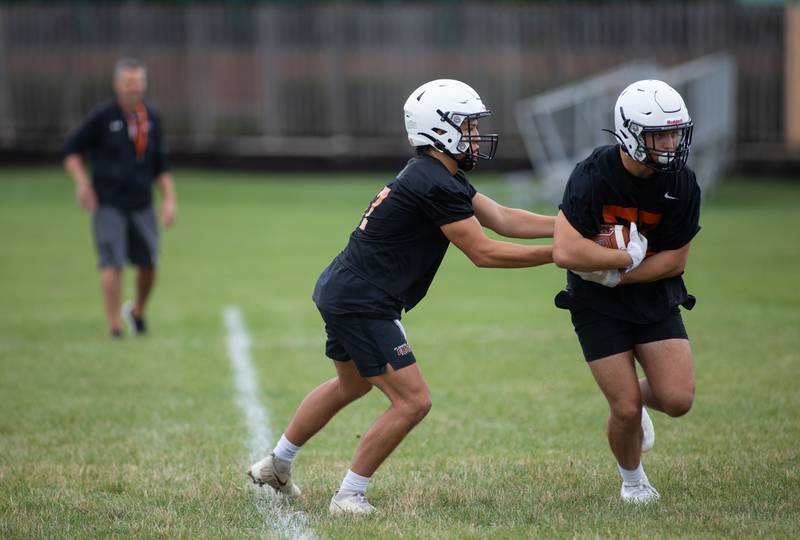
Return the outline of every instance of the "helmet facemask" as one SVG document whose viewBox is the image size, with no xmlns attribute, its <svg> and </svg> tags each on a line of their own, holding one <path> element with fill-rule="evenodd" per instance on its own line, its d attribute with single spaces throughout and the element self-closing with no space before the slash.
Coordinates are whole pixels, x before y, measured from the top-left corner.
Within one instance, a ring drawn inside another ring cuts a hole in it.
<svg viewBox="0 0 800 540">
<path fill-rule="evenodd" d="M 478 159 L 492 160 L 495 156 L 499 138 L 499 134 L 479 134 L 470 127 L 473 120 L 477 120 L 491 115 L 491 111 L 487 110 L 477 113 L 445 112 L 437 109 L 442 121 L 446 122 L 461 134 L 460 139 L 456 145 L 457 152 L 453 153 L 445 149 L 444 152 L 457 161 L 461 170 L 468 172 L 476 167 Z M 478 144 L 478 151 L 472 152 L 473 144 Z M 467 134 L 463 131 L 462 126 L 467 126 Z M 488 146 L 488 150 L 481 151 L 481 144 L 484 149 Z"/>
<path fill-rule="evenodd" d="M 417 147 L 429 146 L 455 160 L 460 168 L 465 171 L 473 170 L 479 159 L 491 159 L 495 156 L 499 137 L 495 134 L 479 134 L 476 127 L 469 129 L 477 120 L 491 115 L 479 96 L 468 84 L 452 79 L 438 79 L 424 84 L 412 92 L 404 106 L 405 125 L 410 145 Z"/>
<path fill-rule="evenodd" d="M 676 173 L 685 167 L 692 141 L 693 123 L 682 97 L 673 88 L 663 81 L 649 79 L 631 83 L 618 97 L 614 110 L 615 128 L 614 134 L 620 142 L 624 152 L 634 160 L 658 172 Z M 668 136 L 675 139 L 656 143 L 656 139 Z"/>
<path fill-rule="evenodd" d="M 652 169 L 661 172 L 678 172 L 685 167 L 689 154 L 693 131 L 693 122 L 676 125 L 659 126 L 655 127 L 649 126 L 645 127 L 626 119 L 625 127 L 638 143 L 631 157 Z M 656 147 L 655 136 L 676 130 L 678 141 L 673 150 L 663 150 Z"/>
</svg>

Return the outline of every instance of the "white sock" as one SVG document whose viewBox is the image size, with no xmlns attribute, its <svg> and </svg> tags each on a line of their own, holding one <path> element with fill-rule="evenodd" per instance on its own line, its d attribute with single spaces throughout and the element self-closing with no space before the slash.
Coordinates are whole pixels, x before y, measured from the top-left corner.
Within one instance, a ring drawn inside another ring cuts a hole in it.
<svg viewBox="0 0 800 540">
<path fill-rule="evenodd" d="M 273 451 L 274 454 L 277 459 L 287 462 L 291 464 L 300 450 L 302 448 L 291 443 L 283 434 Z"/>
<path fill-rule="evenodd" d="M 622 477 L 624 483 L 631 484 L 639 483 L 639 482 L 647 480 L 641 462 L 635 469 L 631 470 L 624 469 L 623 467 L 618 464 L 617 466 L 620 473 Z"/>
<path fill-rule="evenodd" d="M 357 474 L 350 470 L 349 469 L 343 480 L 339 490 L 339 494 L 346 493 L 365 493 L 370 479 L 370 477 L 365 477 Z"/>
</svg>

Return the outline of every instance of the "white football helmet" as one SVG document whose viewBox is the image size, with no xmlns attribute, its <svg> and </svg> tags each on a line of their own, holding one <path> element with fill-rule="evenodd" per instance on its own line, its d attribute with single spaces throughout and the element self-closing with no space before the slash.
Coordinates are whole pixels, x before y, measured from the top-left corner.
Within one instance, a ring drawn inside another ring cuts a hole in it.
<svg viewBox="0 0 800 540">
<path fill-rule="evenodd" d="M 490 116 L 492 112 L 486 108 L 478 94 L 468 85 L 460 81 L 448 79 L 439 79 L 424 84 L 411 93 L 404 106 L 405 126 L 411 146 L 430 146 L 456 159 L 461 169 L 467 171 L 474 169 L 478 158 L 490 160 L 495 156 L 498 140 L 498 134 L 474 135 L 464 135 L 461 131 L 461 125 L 474 119 Z M 472 152 L 472 143 L 488 143 L 488 150 Z"/>
<path fill-rule="evenodd" d="M 641 80 L 630 85 L 619 95 L 615 107 L 615 135 L 620 141 L 625 152 L 632 158 L 655 170 L 665 172 L 676 172 L 683 169 L 689 154 L 693 129 L 693 123 L 685 104 L 679 93 L 666 83 L 658 80 Z M 677 131 L 677 145 L 673 151 L 659 150 L 652 147 L 653 138 L 645 135 L 668 131 Z"/>
</svg>

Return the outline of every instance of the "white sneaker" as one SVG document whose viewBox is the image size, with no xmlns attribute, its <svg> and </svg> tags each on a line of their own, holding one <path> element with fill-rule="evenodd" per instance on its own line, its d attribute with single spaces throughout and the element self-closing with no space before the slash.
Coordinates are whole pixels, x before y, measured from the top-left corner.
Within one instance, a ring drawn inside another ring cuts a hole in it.
<svg viewBox="0 0 800 540">
<path fill-rule="evenodd" d="M 267 485 L 271 487 L 277 492 L 289 497 L 296 497 L 300 495 L 302 491 L 291 481 L 291 471 L 290 467 L 281 467 L 280 463 L 276 466 L 276 459 L 273 453 L 249 467 L 248 474 L 252 481 L 260 486 Z"/>
<path fill-rule="evenodd" d="M 647 411 L 647 407 L 642 407 L 641 425 L 643 432 L 642 449 L 640 450 L 644 453 L 649 451 L 653 448 L 655 441 L 655 432 L 653 423 Z"/>
<path fill-rule="evenodd" d="M 646 504 L 660 500 L 660 495 L 654 487 L 649 482 L 646 478 L 635 483 L 627 483 L 623 482 L 621 487 L 620 494 L 623 501 L 627 503 L 637 504 Z"/>
<path fill-rule="evenodd" d="M 341 494 L 337 491 L 332 498 L 330 503 L 329 510 L 330 514 L 334 515 L 349 514 L 361 515 L 362 514 L 368 514 L 376 511 L 376 508 L 369 503 L 366 498 L 364 493 L 343 493 Z"/>
</svg>

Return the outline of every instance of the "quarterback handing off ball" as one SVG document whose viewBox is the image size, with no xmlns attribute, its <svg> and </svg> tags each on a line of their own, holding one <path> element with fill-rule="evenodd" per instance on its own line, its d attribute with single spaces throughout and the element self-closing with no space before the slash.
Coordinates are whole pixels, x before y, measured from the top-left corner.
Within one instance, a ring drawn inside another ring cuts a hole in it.
<svg viewBox="0 0 800 540">
<path fill-rule="evenodd" d="M 625 249 L 630 238 L 629 227 L 622 225 L 603 224 L 598 234 L 589 238 L 601 246 L 613 249 Z"/>
</svg>

